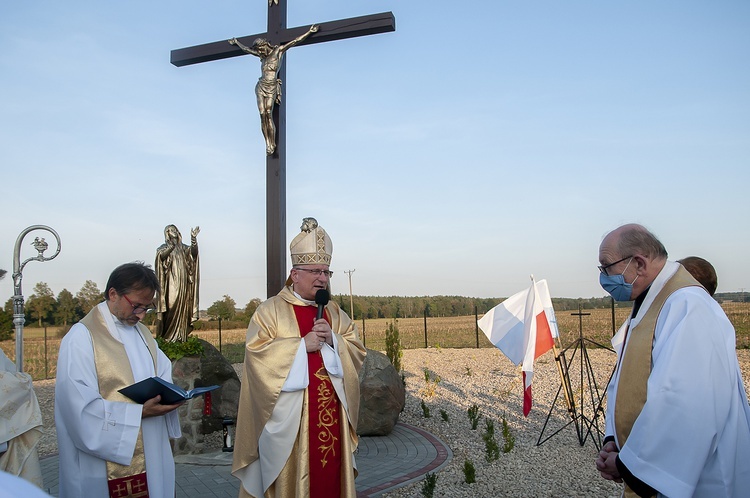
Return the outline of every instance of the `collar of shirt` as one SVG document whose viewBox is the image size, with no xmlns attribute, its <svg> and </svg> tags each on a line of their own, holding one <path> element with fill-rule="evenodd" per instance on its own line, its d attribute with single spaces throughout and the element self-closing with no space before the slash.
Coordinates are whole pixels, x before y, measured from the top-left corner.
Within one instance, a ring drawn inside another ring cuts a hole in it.
<svg viewBox="0 0 750 498">
<path fill-rule="evenodd" d="M 309 300 L 302 298 L 297 292 L 292 289 L 293 294 L 301 301 L 310 306 L 316 306 L 316 304 L 314 300 Z"/>
<path fill-rule="evenodd" d="M 636 316 L 648 293 L 650 289 L 650 286 L 642 292 L 634 301 L 633 308 L 631 314 L 631 318 Z"/>
<path fill-rule="evenodd" d="M 110 312 L 111 315 L 115 325 L 122 328 L 129 329 L 133 329 L 136 327 L 124 323 L 120 321 L 117 317 Z"/>
</svg>

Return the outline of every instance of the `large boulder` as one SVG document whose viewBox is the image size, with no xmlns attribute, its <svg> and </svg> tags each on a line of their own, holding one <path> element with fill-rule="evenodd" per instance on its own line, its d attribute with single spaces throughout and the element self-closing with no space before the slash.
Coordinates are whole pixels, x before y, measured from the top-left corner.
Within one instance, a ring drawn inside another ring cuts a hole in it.
<svg viewBox="0 0 750 498">
<path fill-rule="evenodd" d="M 386 436 L 392 431 L 405 404 L 405 388 L 403 380 L 386 355 L 380 352 L 368 349 L 364 364 L 359 374 L 360 390 L 360 405 L 357 432 L 359 436 Z"/>
<path fill-rule="evenodd" d="M 204 348 L 204 353 L 199 356 L 184 357 L 174 362 L 172 373 L 174 383 L 187 390 L 202 386 L 219 385 L 220 388 L 192 399 L 179 408 L 182 437 L 174 442 L 174 454 L 196 454 L 215 449 L 206 444 L 206 436 L 218 434 L 223 430 L 222 421 L 225 417 L 236 420 L 240 393 L 240 381 L 233 367 L 212 344 L 199 339 Z M 210 405 L 206 407 L 206 399 L 210 394 Z"/>
</svg>

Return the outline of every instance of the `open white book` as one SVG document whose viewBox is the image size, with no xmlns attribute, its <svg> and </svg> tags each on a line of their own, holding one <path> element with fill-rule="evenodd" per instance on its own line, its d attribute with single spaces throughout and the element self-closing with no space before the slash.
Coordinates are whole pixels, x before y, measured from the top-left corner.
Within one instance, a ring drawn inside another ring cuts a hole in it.
<svg viewBox="0 0 750 498">
<path fill-rule="evenodd" d="M 221 387 L 216 385 L 201 387 L 197 387 L 190 390 L 186 390 L 159 377 L 154 376 L 141 381 L 119 390 L 119 392 L 131 399 L 137 403 L 142 404 L 158 395 L 161 395 L 161 404 L 173 404 L 191 399 L 194 397 Z"/>
</svg>

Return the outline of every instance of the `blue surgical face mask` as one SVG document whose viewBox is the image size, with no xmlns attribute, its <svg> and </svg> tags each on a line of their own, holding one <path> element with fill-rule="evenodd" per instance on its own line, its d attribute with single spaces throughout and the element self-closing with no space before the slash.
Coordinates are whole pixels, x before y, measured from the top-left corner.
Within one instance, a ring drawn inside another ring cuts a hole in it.
<svg viewBox="0 0 750 498">
<path fill-rule="evenodd" d="M 621 274 L 613 275 L 606 275 L 601 272 L 599 278 L 601 287 L 612 296 L 615 301 L 627 301 L 631 300 L 632 290 L 633 284 L 638 277 L 637 275 L 632 284 L 625 281 L 624 274 L 632 260 L 632 257 Z"/>
</svg>

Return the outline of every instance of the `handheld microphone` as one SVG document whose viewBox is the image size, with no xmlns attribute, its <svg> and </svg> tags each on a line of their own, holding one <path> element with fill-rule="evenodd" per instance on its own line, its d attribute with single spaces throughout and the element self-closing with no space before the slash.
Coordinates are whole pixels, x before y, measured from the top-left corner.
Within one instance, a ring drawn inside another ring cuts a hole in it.
<svg viewBox="0 0 750 498">
<path fill-rule="evenodd" d="M 318 306 L 316 320 L 321 319 L 323 316 L 324 310 L 324 306 L 328 304 L 330 297 L 328 290 L 324 289 L 319 289 L 316 293 L 315 298 L 315 302 Z"/>
</svg>

